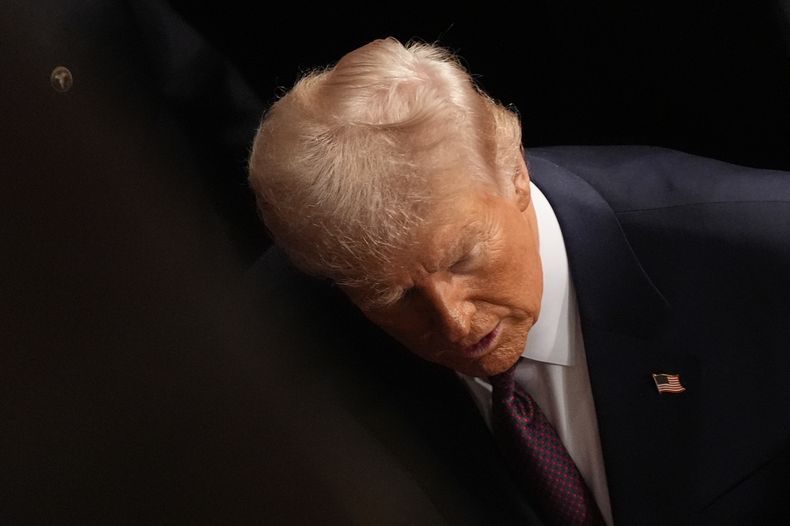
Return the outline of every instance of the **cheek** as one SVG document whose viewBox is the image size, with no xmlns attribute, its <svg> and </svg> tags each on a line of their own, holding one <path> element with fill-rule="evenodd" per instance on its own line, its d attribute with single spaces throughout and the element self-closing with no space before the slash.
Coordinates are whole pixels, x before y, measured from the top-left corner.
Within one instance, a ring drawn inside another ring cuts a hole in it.
<svg viewBox="0 0 790 526">
<path fill-rule="evenodd" d="M 503 287 L 509 287 L 511 293 L 525 301 L 527 300 L 531 303 L 539 302 L 542 295 L 542 267 L 538 248 L 533 241 L 533 237 L 527 229 L 523 229 L 518 236 L 511 236 L 508 240 L 508 244 L 501 251 L 500 259 L 502 267 L 498 277 L 503 281 Z"/>
<path fill-rule="evenodd" d="M 539 300 L 542 290 L 542 275 L 539 259 L 531 258 L 528 252 L 512 251 L 505 251 L 493 254 L 489 264 L 481 272 L 481 285 L 494 299 L 498 299 L 506 303 L 515 304 L 525 307 L 525 303 L 532 304 Z"/>
</svg>

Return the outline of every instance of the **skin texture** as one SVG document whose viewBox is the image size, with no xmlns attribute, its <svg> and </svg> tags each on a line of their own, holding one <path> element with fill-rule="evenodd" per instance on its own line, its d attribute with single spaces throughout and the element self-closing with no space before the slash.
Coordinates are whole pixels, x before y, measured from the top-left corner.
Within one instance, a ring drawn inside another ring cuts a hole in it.
<svg viewBox="0 0 790 526">
<path fill-rule="evenodd" d="M 493 192 L 487 187 L 473 186 L 450 200 L 443 200 L 420 228 L 415 245 L 406 249 L 391 268 L 375 269 L 377 275 L 387 276 L 384 286 L 392 293 L 386 303 L 371 301 L 372 289 L 346 287 L 342 289 L 368 318 L 420 357 L 472 376 L 486 377 L 505 371 L 517 361 L 524 349 L 529 331 L 538 318 L 543 288 L 535 212 L 530 198 L 528 173 L 523 161 L 512 181 L 513 188 L 506 192 Z"/>
</svg>

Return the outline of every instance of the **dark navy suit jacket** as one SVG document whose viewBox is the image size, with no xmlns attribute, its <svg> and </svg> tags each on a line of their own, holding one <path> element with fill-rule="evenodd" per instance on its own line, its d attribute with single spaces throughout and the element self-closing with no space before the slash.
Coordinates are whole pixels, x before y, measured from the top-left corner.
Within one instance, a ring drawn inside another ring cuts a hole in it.
<svg viewBox="0 0 790 526">
<path fill-rule="evenodd" d="M 534 182 L 545 192 L 558 217 L 566 243 L 578 299 L 615 520 L 622 524 L 648 524 L 680 518 L 690 523 L 766 523 L 788 517 L 783 496 L 790 483 L 790 385 L 785 380 L 790 364 L 790 174 L 744 168 L 663 149 L 638 147 L 571 147 L 530 151 L 529 162 Z M 659 395 L 651 378 L 653 373 L 679 373 L 687 392 Z"/>
<path fill-rule="evenodd" d="M 551 203 L 562 229 L 577 295 L 615 522 L 619 525 L 684 524 L 783 524 L 790 519 L 784 496 L 790 484 L 790 302 L 790 173 L 747 168 L 664 149 L 648 147 L 555 147 L 526 151 L 530 175 Z M 274 250 L 258 263 L 255 273 L 263 303 L 278 301 L 276 335 L 290 344 L 281 361 L 300 387 L 295 399 L 309 413 L 335 412 L 340 418 L 323 420 L 330 429 L 311 427 L 313 435 L 304 445 L 312 450 L 309 479 L 347 505 L 336 517 L 348 514 L 363 521 L 465 524 L 540 524 L 526 497 L 514 490 L 500 457 L 468 394 L 449 371 L 416 360 L 363 320 L 332 288 L 302 277 Z M 658 394 L 652 373 L 678 373 L 686 391 L 679 394 Z"/>
</svg>

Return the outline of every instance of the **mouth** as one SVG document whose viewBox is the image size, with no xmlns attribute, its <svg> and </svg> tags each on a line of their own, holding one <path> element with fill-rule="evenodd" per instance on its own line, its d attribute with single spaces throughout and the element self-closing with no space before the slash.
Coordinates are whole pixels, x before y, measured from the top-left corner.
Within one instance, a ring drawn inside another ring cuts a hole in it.
<svg viewBox="0 0 790 526">
<path fill-rule="evenodd" d="M 486 354 L 494 345 L 500 332 L 501 322 L 500 322 L 488 333 L 477 342 L 462 349 L 461 351 L 464 356 L 472 358 L 478 357 Z"/>
</svg>

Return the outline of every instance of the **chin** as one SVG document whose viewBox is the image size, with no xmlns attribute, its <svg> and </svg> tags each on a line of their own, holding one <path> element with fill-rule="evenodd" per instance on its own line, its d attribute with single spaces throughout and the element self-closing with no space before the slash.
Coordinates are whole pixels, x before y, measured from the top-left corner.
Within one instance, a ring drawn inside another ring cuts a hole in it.
<svg viewBox="0 0 790 526">
<path fill-rule="evenodd" d="M 476 367 L 479 373 L 474 376 L 485 377 L 489 377 L 506 371 L 516 364 L 521 357 L 525 348 L 528 335 L 528 328 L 525 332 L 517 331 L 511 331 L 505 339 L 504 337 L 500 345 L 489 353 L 476 360 Z"/>
<path fill-rule="evenodd" d="M 486 378 L 506 371 L 512 367 L 522 355 L 522 348 L 499 348 L 473 361 L 460 364 L 455 364 L 451 367 L 461 373 L 471 376 Z"/>
<path fill-rule="evenodd" d="M 508 352 L 504 352 L 500 353 L 496 352 L 491 352 L 490 359 L 484 360 L 480 367 L 487 376 L 492 376 L 506 371 L 517 363 L 522 354 L 521 349 Z M 487 356 L 483 358 L 490 358 Z"/>
<path fill-rule="evenodd" d="M 532 325 L 531 319 L 520 326 L 512 327 L 503 334 L 496 347 L 486 354 L 472 359 L 457 355 L 446 354 L 431 358 L 429 360 L 468 376 L 486 378 L 506 371 L 516 364 L 523 354 L 528 336 L 528 332 Z"/>
</svg>

